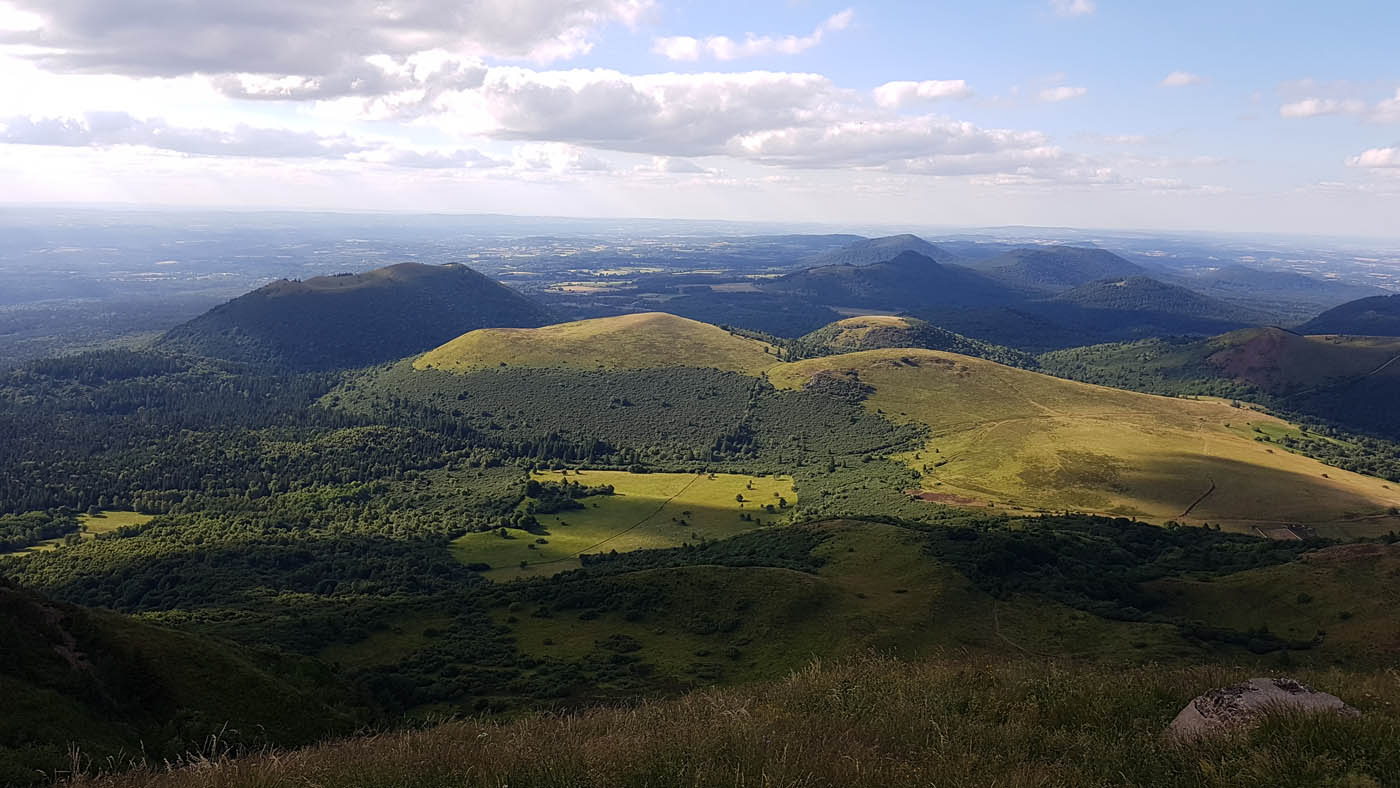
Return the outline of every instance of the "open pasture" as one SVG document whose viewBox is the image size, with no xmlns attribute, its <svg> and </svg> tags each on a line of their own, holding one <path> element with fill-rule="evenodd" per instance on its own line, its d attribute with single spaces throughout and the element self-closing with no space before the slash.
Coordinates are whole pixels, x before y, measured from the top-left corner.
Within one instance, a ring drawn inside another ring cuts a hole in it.
<svg viewBox="0 0 1400 788">
<path fill-rule="evenodd" d="M 732 474 L 632 473 L 622 471 L 578 470 L 534 472 L 531 477 L 540 482 L 573 481 L 586 486 L 612 485 L 615 493 L 578 499 L 584 508 L 536 515 L 541 527 L 534 533 L 511 529 L 503 539 L 498 532 L 470 533 L 452 542 L 454 555 L 465 564 L 484 563 L 492 567 L 487 576 L 502 580 L 531 575 L 547 575 L 579 567 L 579 554 L 667 547 L 726 537 L 754 528 L 785 522 L 796 497 L 791 476 L 748 476 Z"/>
<path fill-rule="evenodd" d="M 1289 425 L 1268 415 L 1215 402 L 1193 401 L 1128 392 L 1058 379 L 959 355 L 930 351 L 898 349 L 861 352 L 787 364 L 769 371 L 769 377 L 778 387 L 799 388 L 819 372 L 838 373 L 871 388 L 865 405 L 894 420 L 921 423 L 930 430 L 923 448 L 896 456 L 921 474 L 925 491 L 945 493 L 1004 508 L 1048 511 L 1073 510 L 1135 517 L 1157 522 L 1217 523 L 1241 531 L 1263 524 L 1308 524 L 1324 536 L 1381 532 L 1396 526 L 1387 510 L 1400 504 L 1400 490 L 1381 480 L 1348 472 L 1252 439 L 1254 424 L 1275 432 Z"/>
</svg>

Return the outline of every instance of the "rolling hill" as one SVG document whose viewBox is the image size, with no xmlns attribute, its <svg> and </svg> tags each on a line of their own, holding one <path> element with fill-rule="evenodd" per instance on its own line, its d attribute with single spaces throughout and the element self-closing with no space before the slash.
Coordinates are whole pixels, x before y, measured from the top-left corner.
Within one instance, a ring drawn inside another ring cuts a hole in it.
<svg viewBox="0 0 1400 788">
<path fill-rule="evenodd" d="M 1007 304 L 1020 300 L 1021 294 L 996 280 L 961 266 L 940 263 L 933 258 L 911 251 L 905 251 L 892 258 L 865 265 L 838 264 L 811 268 L 783 276 L 761 285 L 765 291 L 803 297 L 820 304 L 838 307 L 867 307 L 884 311 L 896 311 L 943 304 L 963 307 Z"/>
<path fill-rule="evenodd" d="M 1298 327 L 1298 331 L 1305 334 L 1343 334 L 1365 336 L 1382 336 L 1393 337 L 1400 336 L 1400 294 L 1364 298 L 1341 305 L 1327 311 Z"/>
<path fill-rule="evenodd" d="M 1400 417 L 1393 406 L 1395 388 L 1400 380 L 1400 338 L 1300 334 L 1275 327 L 1242 329 L 1203 340 L 1147 340 L 1070 349 L 1044 354 L 1039 360 L 1043 369 L 1056 375 L 1123 388 L 1171 395 L 1212 394 L 1262 402 L 1271 407 L 1364 433 L 1376 433 L 1400 439 Z"/>
<path fill-rule="evenodd" d="M 911 252 L 940 261 L 951 260 L 953 256 L 943 249 L 912 234 L 898 235 L 858 240 L 846 246 L 828 251 L 810 258 L 806 263 L 810 267 L 841 265 L 862 266 L 891 260 L 906 252 Z"/>
<path fill-rule="evenodd" d="M 975 270 L 1019 288 L 1042 290 L 1049 292 L 1060 292 L 1093 282 L 1108 279 L 1124 279 L 1150 275 L 1146 269 L 1106 250 L 1064 246 L 1046 246 L 1017 249 L 996 257 L 979 261 L 970 267 Z"/>
<path fill-rule="evenodd" d="M 1239 530 L 1277 523 L 1306 523 L 1338 534 L 1395 524 L 1384 513 L 1400 503 L 1400 494 L 1377 479 L 1337 470 L 1311 459 L 1272 448 L 1253 439 L 1255 426 L 1284 425 L 1279 419 L 1213 402 L 1184 401 L 1086 385 L 967 357 L 931 351 L 877 350 L 794 362 L 769 370 L 768 377 L 781 388 L 795 389 L 837 374 L 869 390 L 865 405 L 891 418 L 925 425 L 929 434 L 921 450 L 897 456 L 923 476 L 923 492 L 933 501 L 1047 510 L 1080 510 L 1166 521 L 1221 523 Z"/>
<path fill-rule="evenodd" d="M 469 332 L 422 355 L 414 363 L 414 368 L 460 372 L 503 367 L 595 369 L 639 369 L 669 367 L 707 368 L 755 374 L 778 362 L 778 349 L 765 343 L 733 334 L 716 326 L 661 312 L 649 312 L 546 326 L 538 329 L 489 328 Z"/>
<path fill-rule="evenodd" d="M 1157 278 L 1186 287 L 1207 296 L 1269 313 L 1278 322 L 1290 324 L 1313 317 L 1320 311 L 1350 301 L 1385 293 L 1378 288 L 1351 284 L 1331 279 L 1316 278 L 1290 271 L 1269 270 L 1234 264 L 1180 269 L 1154 274 Z"/>
<path fill-rule="evenodd" d="M 983 358 L 1014 366 L 1034 368 L 1034 358 L 1027 353 L 974 339 L 934 326 L 926 321 L 908 317 L 872 315 L 842 319 L 804 336 L 796 342 L 802 355 L 827 355 L 886 348 L 916 348 L 945 351 Z"/>
<path fill-rule="evenodd" d="M 1168 284 L 1146 276 L 1102 279 L 1084 284 L 1057 295 L 1052 301 L 1086 308 L 1171 316 L 1229 323 L 1264 322 L 1267 317 L 1248 309 L 1205 296 L 1180 286 Z"/>
<path fill-rule="evenodd" d="M 356 722 L 336 707 L 350 697 L 326 668 L 304 659 L 248 651 L 230 644 L 135 622 L 119 615 L 54 602 L 0 578 L 0 693 L 5 699 L 5 713 L 0 715 L 0 784 L 26 784 L 68 757 L 64 742 L 82 741 L 84 757 L 176 759 L 221 733 L 230 747 L 307 744 L 331 733 L 348 733 Z"/>
<path fill-rule="evenodd" d="M 323 369 L 355 367 L 406 356 L 430 348 L 471 329 L 485 327 L 533 327 L 549 322 L 547 310 L 520 294 L 464 266 L 405 263 L 361 273 L 274 282 L 235 299 L 167 332 L 156 344 L 158 348 L 221 359 L 297 369 Z"/>
</svg>

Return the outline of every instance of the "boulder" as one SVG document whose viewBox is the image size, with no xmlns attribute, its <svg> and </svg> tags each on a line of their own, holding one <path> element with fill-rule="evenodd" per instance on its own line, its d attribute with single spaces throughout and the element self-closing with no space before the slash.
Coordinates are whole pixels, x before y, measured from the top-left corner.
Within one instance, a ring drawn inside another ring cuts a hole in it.
<svg viewBox="0 0 1400 788">
<path fill-rule="evenodd" d="M 1186 742 L 1250 728 L 1266 714 L 1280 712 L 1326 713 L 1357 717 L 1362 713 L 1331 694 L 1317 691 L 1295 680 L 1287 678 L 1254 678 L 1240 684 L 1212 690 L 1195 698 L 1179 713 L 1166 730 L 1166 736 L 1177 741 Z"/>
</svg>

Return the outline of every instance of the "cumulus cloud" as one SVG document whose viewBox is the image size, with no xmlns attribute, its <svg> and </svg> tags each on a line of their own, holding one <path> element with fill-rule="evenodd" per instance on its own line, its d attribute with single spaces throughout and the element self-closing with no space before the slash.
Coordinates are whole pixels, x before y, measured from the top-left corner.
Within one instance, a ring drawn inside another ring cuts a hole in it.
<svg viewBox="0 0 1400 788">
<path fill-rule="evenodd" d="M 1092 0 L 1050 0 L 1050 5 L 1057 15 L 1068 17 L 1074 17 L 1090 15 L 1096 11 L 1096 3 Z"/>
<path fill-rule="evenodd" d="M 1083 87 L 1069 86 L 1056 86 L 1043 89 L 1037 94 L 1041 102 L 1056 103 L 1074 99 L 1084 96 L 1087 92 L 1087 88 Z"/>
<path fill-rule="evenodd" d="M 741 42 L 722 35 L 699 38 L 688 36 L 663 37 L 655 39 L 652 51 L 674 61 L 696 61 L 705 57 L 726 61 L 755 56 L 779 54 L 788 55 L 799 54 L 820 44 L 827 33 L 839 31 L 848 27 L 854 16 L 854 10 L 848 9 L 828 17 L 807 36 L 784 35 L 779 36 L 747 34 Z"/>
<path fill-rule="evenodd" d="M 0 143 L 9 144 L 80 147 L 137 146 L 194 155 L 281 158 L 342 158 L 348 154 L 365 150 L 366 146 L 342 136 L 330 137 L 292 130 L 260 128 L 241 125 L 230 130 L 174 127 L 159 119 L 142 119 L 123 112 L 86 113 L 82 118 L 42 118 L 16 117 L 0 121 Z"/>
<path fill-rule="evenodd" d="M 1328 115 L 1349 114 L 1353 115 L 1364 113 L 1367 109 L 1366 102 L 1356 99 L 1308 98 L 1281 105 L 1279 112 L 1282 117 L 1289 118 L 1308 118 Z"/>
<path fill-rule="evenodd" d="M 919 101 L 931 101 L 968 98 L 973 93 L 964 80 L 928 80 L 926 81 L 895 81 L 886 83 L 875 88 L 873 94 L 875 102 L 882 107 L 894 109 Z"/>
<path fill-rule="evenodd" d="M 1041 133 L 979 128 L 969 123 L 933 117 L 920 117 L 874 122 L 853 120 L 817 126 L 766 130 L 736 137 L 729 145 L 731 155 L 780 166 L 816 168 L 894 166 L 907 170 L 909 162 L 937 157 L 980 157 L 983 172 L 999 167 L 992 160 L 1013 150 L 1024 156 L 1026 151 L 1048 149 L 1047 139 Z"/>
<path fill-rule="evenodd" d="M 460 149 L 430 149 L 426 150 L 410 149 L 387 149 L 360 156 L 362 160 L 386 164 L 392 166 L 419 169 L 493 169 L 509 166 L 510 162 L 500 160 L 489 156 L 476 149 L 464 148 Z"/>
<path fill-rule="evenodd" d="M 0 43 L 32 45 L 30 57 L 49 71 L 167 77 L 192 74 L 227 75 L 220 83 L 236 95 L 318 99 L 331 95 L 360 95 L 399 87 L 404 75 L 394 73 L 393 65 L 422 52 L 444 52 L 459 57 L 513 57 L 552 61 L 588 52 L 597 29 L 611 23 L 635 24 L 652 5 L 652 0 L 482 0 L 452 4 L 433 0 L 240 0 L 236 2 L 190 2 L 186 0 L 145 0 L 139 3 L 114 3 L 110 0 L 10 0 L 15 9 L 40 18 L 37 29 L 0 32 Z M 252 76 L 270 78 L 273 84 L 259 84 Z"/>
<path fill-rule="evenodd" d="M 1370 149 L 1356 156 L 1349 157 L 1346 162 L 1348 166 L 1364 168 L 1400 168 L 1400 147 L 1386 147 Z"/>
<path fill-rule="evenodd" d="M 562 142 L 635 153 L 689 156 L 722 153 L 733 137 L 760 130 L 807 124 L 841 113 L 844 94 L 822 75 L 772 72 L 630 75 L 608 70 L 584 70 L 541 72 L 518 68 L 492 69 L 480 91 L 484 111 L 494 125 L 486 133 L 498 138 Z"/>
<path fill-rule="evenodd" d="M 612 171 L 611 165 L 593 152 L 581 147 L 564 143 L 530 143 L 515 147 L 512 153 L 514 169 L 528 171 L 542 171 L 560 174 L 582 172 L 600 173 Z"/>
<path fill-rule="evenodd" d="M 1166 87 L 1185 87 L 1197 85 L 1204 83 L 1205 79 L 1200 75 L 1184 71 L 1173 71 L 1166 76 L 1160 84 Z"/>
<path fill-rule="evenodd" d="M 1279 111 L 1280 116 L 1287 118 L 1309 118 L 1333 115 L 1345 115 L 1359 117 L 1372 123 L 1400 123 L 1400 89 L 1396 90 L 1395 95 L 1372 104 L 1364 99 L 1335 95 L 1347 87 L 1344 83 L 1333 88 L 1333 96 L 1309 95 L 1281 105 Z M 1286 86 L 1289 92 L 1297 92 L 1302 89 L 1328 86 L 1306 80 Z"/>
</svg>

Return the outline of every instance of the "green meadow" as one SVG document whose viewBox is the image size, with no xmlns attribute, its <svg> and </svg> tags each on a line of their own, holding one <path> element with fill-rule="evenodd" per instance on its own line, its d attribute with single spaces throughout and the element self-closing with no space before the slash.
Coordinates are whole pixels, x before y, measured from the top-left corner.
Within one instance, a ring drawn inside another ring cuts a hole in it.
<svg viewBox="0 0 1400 788">
<path fill-rule="evenodd" d="M 612 485 L 615 494 L 580 498 L 583 508 L 535 515 L 541 526 L 533 533 L 509 528 L 503 538 L 498 531 L 470 533 L 452 542 L 453 555 L 464 564 L 488 564 L 492 569 L 485 574 L 496 580 L 552 574 L 581 566 L 578 556 L 584 553 L 624 552 L 646 548 L 670 547 L 727 537 L 753 528 L 786 522 L 796 497 L 791 476 L 750 476 L 734 474 L 642 473 L 594 470 L 532 472 L 532 478 L 541 482 L 573 481 L 586 486 Z M 529 510 L 529 499 L 521 505 Z"/>
</svg>

